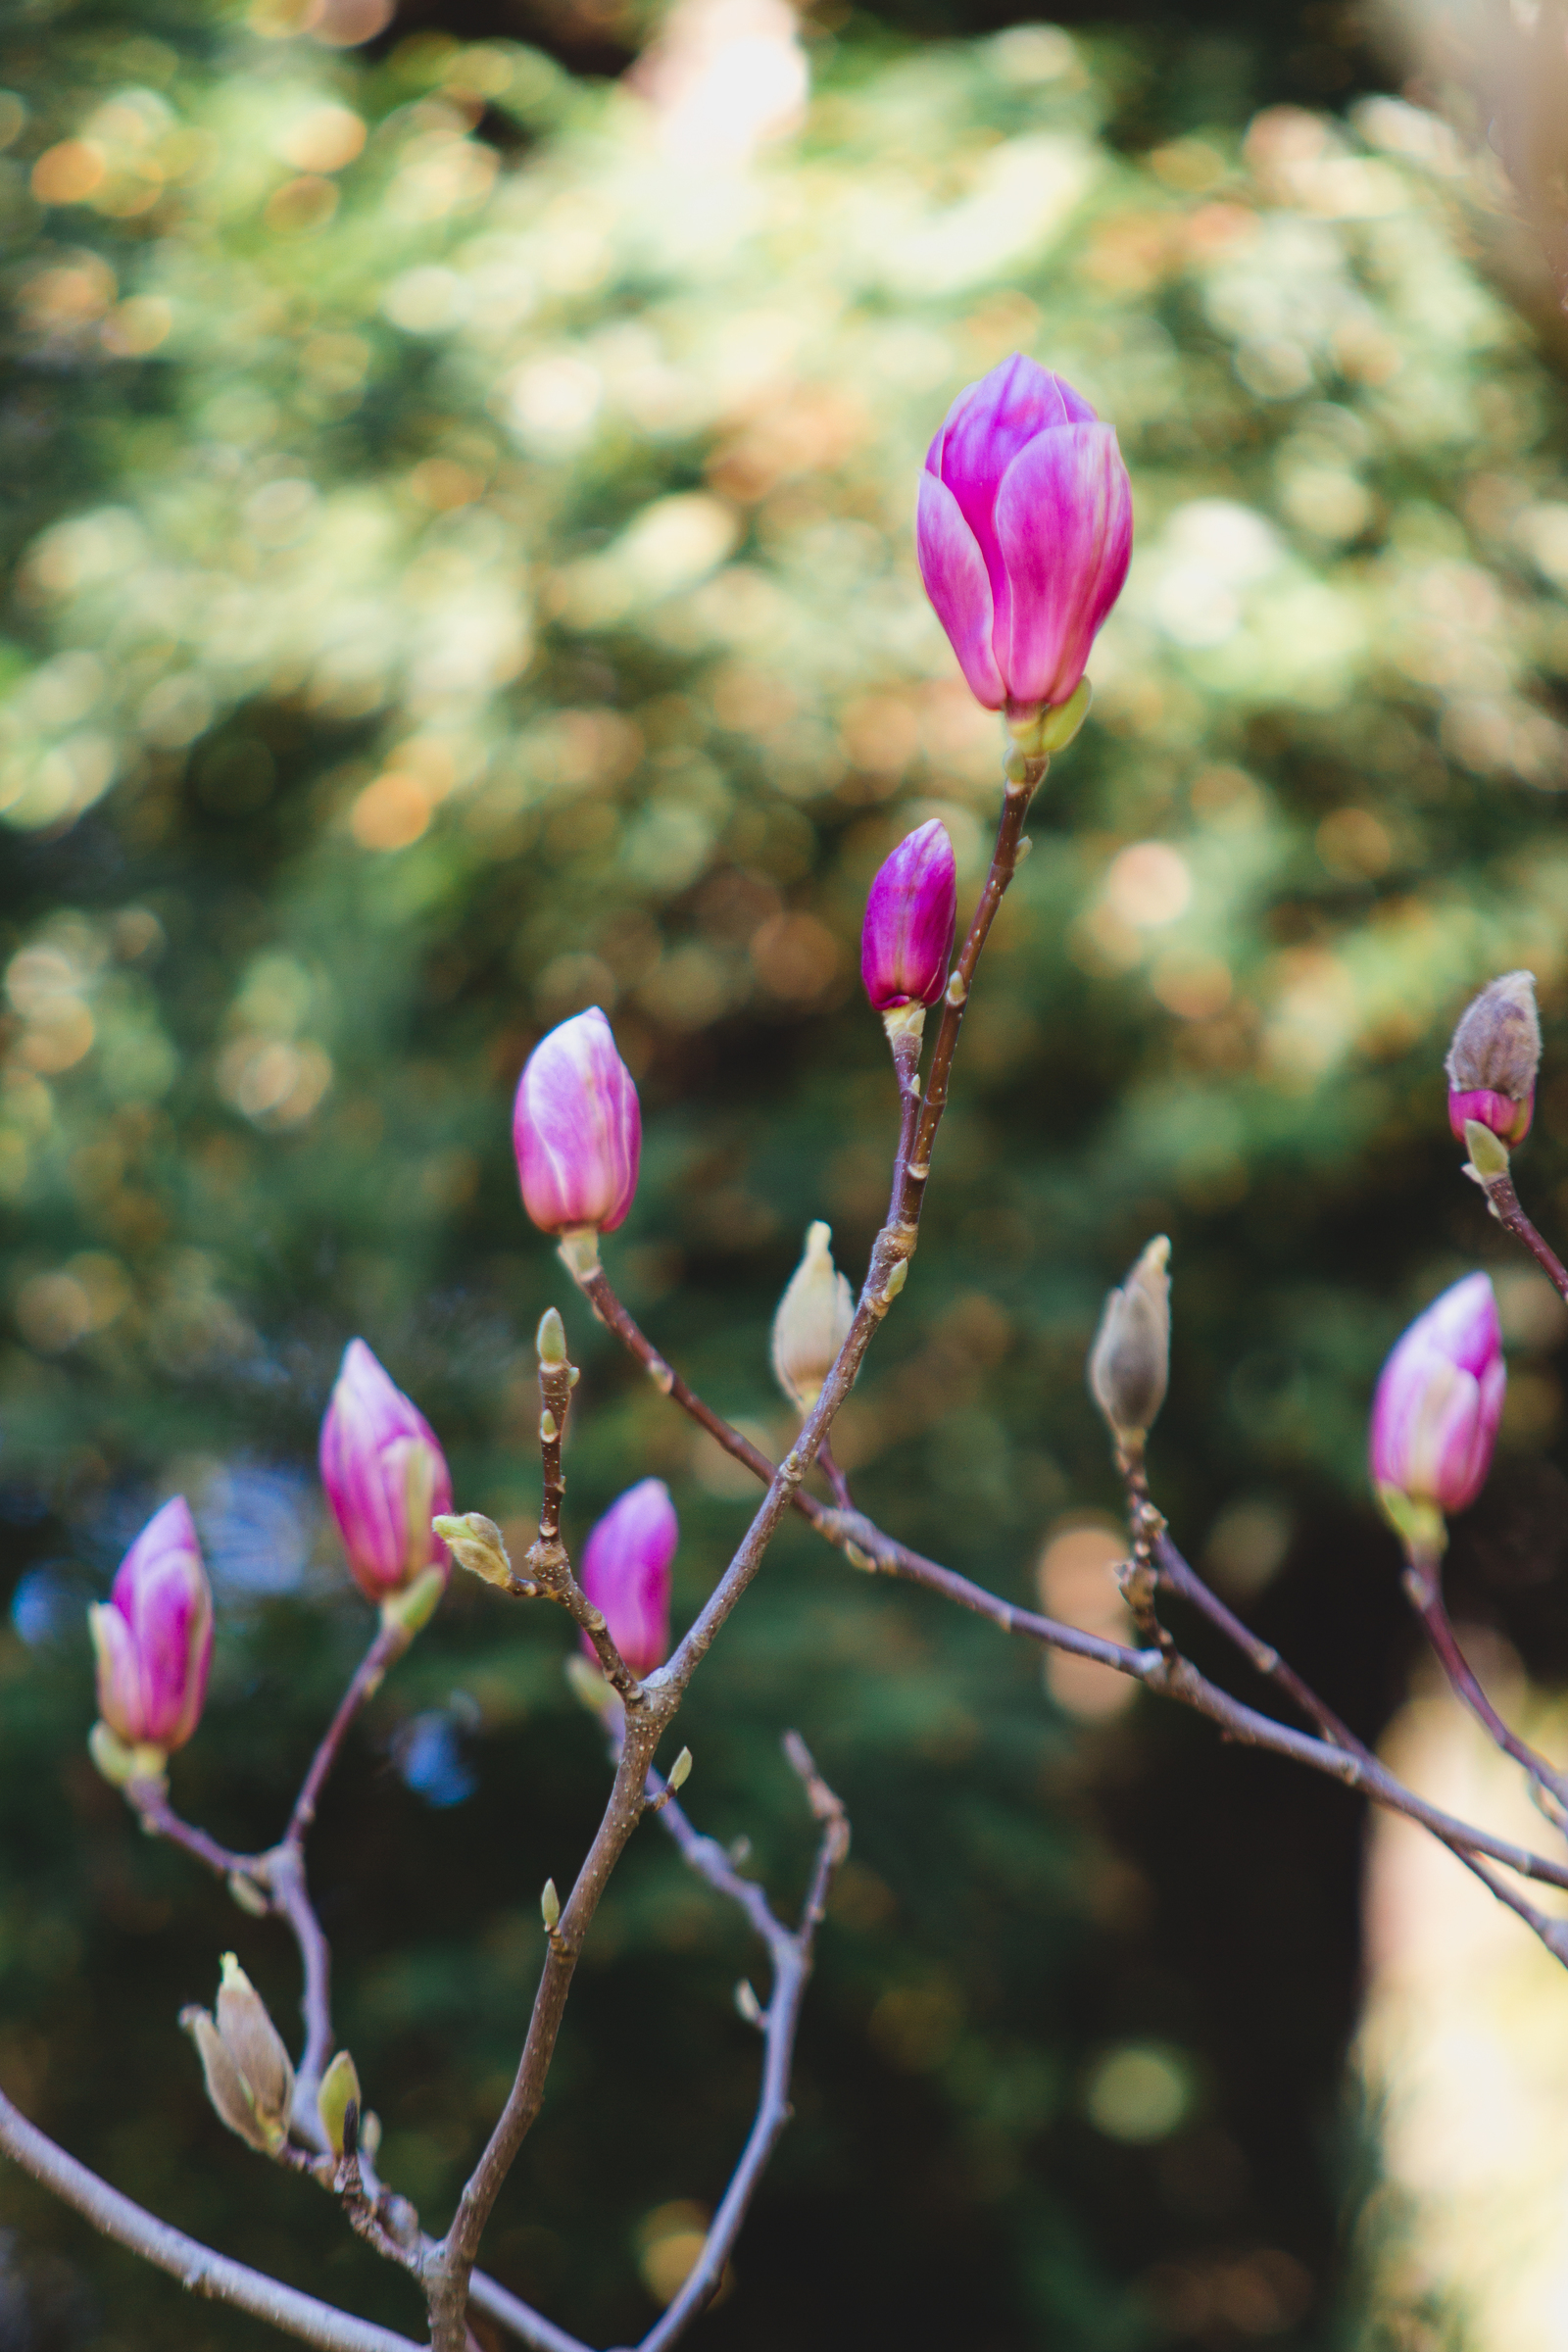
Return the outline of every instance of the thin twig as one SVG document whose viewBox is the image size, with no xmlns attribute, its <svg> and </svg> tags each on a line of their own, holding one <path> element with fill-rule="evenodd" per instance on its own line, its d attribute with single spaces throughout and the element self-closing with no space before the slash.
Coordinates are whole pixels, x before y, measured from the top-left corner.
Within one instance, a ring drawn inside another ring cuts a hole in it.
<svg viewBox="0 0 1568 2352">
<path fill-rule="evenodd" d="M 299 1848 L 313 1823 L 322 1788 L 337 1760 L 346 1734 L 361 1709 L 378 1690 L 390 1667 L 408 1646 L 412 1638 L 404 1626 L 383 1623 L 354 1675 L 308 1770 L 284 1835 L 283 1842 Z"/>
<path fill-rule="evenodd" d="M 1568 1783 L 1548 1761 L 1511 1730 L 1495 1709 L 1462 1650 L 1445 1601 L 1439 1577 L 1433 1564 L 1412 1559 L 1404 1580 L 1408 1598 L 1421 1621 L 1452 1690 L 1496 1745 L 1527 1773 L 1542 1808 L 1559 1829 L 1568 1824 Z"/>
<path fill-rule="evenodd" d="M 98 2231 L 173 2277 L 190 2292 L 243 2310 L 323 2352 L 423 2352 L 415 2340 L 350 2315 L 209 2248 L 155 2217 L 80 2164 L 28 2121 L 0 2092 L 0 2148 L 27 2173 L 83 2216 Z"/>
<path fill-rule="evenodd" d="M 1187 1694 L 1161 1686 L 1159 1652 L 1124 1644 L 1025 1609 L 889 1537 L 862 1513 L 831 1509 L 797 1490 L 796 1504 L 823 1536 L 859 1567 L 891 1575 L 941 1594 L 1011 1635 L 1096 1661 L 1176 1698 Z M 1335 1716 L 1205 1589 L 1187 1570 L 1193 1589 L 1185 1592 L 1266 1676 L 1271 1677 L 1325 1736 L 1322 1743 L 1281 1750 L 1416 1821 L 1456 1851 L 1488 1855 L 1529 1879 L 1568 1888 L 1568 1869 L 1441 1812 L 1407 1789 L 1352 1739 Z M 679 1376 L 671 1373 L 663 1391 L 760 1478 L 771 1478 L 773 1466 L 740 1433 L 733 1430 Z M 586 1289 L 598 1315 L 639 1360 L 662 1362 L 601 1274 Z M 1258 1730 L 1271 1719 L 1252 1712 L 1245 1735 L 1226 1723 L 1221 1728 L 1254 1745 L 1272 1744 Z M 1161 1533 L 1158 1547 L 1162 1578 L 1181 1557 Z M 1342 1760 L 1360 1752 L 1355 1773 L 1348 1776 Z M 1185 1590 L 1172 1576 L 1172 1590 Z"/>
<path fill-rule="evenodd" d="M 1497 1222 L 1527 1249 L 1564 1301 L 1568 1303 L 1568 1268 L 1545 1241 L 1522 1207 L 1510 1172 L 1505 1172 L 1480 1179 L 1492 1213 Z"/>
<path fill-rule="evenodd" d="M 605 1674 L 628 1709 L 645 1705 L 642 1687 L 623 1660 L 601 1610 L 589 1600 L 576 1580 L 560 1534 L 565 1486 L 562 1446 L 578 1370 L 568 1361 L 560 1339 L 561 1356 L 539 1354 L 538 1374 L 541 1409 L 539 1429 L 542 1471 L 542 1491 L 538 1537 L 524 1559 L 529 1579 L 517 1581 L 525 1593 L 530 1584 L 540 1594 L 564 1608 L 588 1639 Z M 561 1333 L 559 1316 L 546 1317 Z"/>
<path fill-rule="evenodd" d="M 665 2352 L 717 2290 L 761 2175 L 790 2118 L 789 2083 L 801 2005 L 810 1973 L 815 1933 L 823 1917 L 832 1881 L 850 1849 L 850 1826 L 841 1802 L 819 1775 L 804 1742 L 792 1732 L 783 1742 L 792 1767 L 801 1778 L 823 1833 L 798 1928 L 791 1933 L 776 1919 L 759 1887 L 740 1878 L 712 1840 L 699 1838 L 672 1803 L 662 1816 L 689 1863 L 717 1888 L 741 1904 L 769 1946 L 773 1984 L 762 2020 L 765 2041 L 761 2087 L 756 2117 L 739 2163 L 712 2221 L 698 2259 L 660 2321 L 642 2340 L 637 2352 Z"/>
<path fill-rule="evenodd" d="M 1258 1638 L 1219 1599 L 1184 1559 L 1167 1533 L 1162 1530 L 1157 1548 L 1161 1584 L 1200 1611 L 1249 1661 L 1319 1728 L 1329 1741 L 1376 1767 L 1375 1754 L 1272 1648 Z M 1538 1911 L 1493 1871 L 1461 1838 L 1432 1823 L 1422 1824 L 1485 1885 L 1496 1899 L 1515 1912 L 1559 1959 L 1568 1963 L 1568 1924 Z"/>
</svg>

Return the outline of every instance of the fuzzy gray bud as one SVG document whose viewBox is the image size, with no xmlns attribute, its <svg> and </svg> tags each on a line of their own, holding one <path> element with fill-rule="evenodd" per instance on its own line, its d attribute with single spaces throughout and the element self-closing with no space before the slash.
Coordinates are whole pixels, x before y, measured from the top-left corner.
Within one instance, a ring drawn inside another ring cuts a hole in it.
<svg viewBox="0 0 1568 2352">
<path fill-rule="evenodd" d="M 1150 1429 L 1165 1396 L 1168 1375 L 1170 1339 L 1169 1291 L 1169 1240 L 1161 1235 L 1150 1243 L 1120 1288 L 1109 1292 L 1089 1360 L 1089 1386 L 1112 1432 L 1123 1441 L 1139 1439 Z"/>
<path fill-rule="evenodd" d="M 274 2154 L 287 2135 L 295 2081 L 287 2051 L 264 2004 L 232 1952 L 222 1955 L 222 1976 L 214 2015 L 193 2007 L 181 2013 L 180 2022 L 196 2041 L 211 2103 L 227 2127 L 262 2152 Z"/>
<path fill-rule="evenodd" d="M 1457 1023 L 1446 1064 L 1451 1090 L 1461 1093 L 1481 1090 L 1498 1093 L 1519 1103 L 1534 1092 L 1542 1052 L 1542 1037 L 1536 1004 L 1534 974 L 1521 969 L 1494 980 L 1475 998 Z"/>
<path fill-rule="evenodd" d="M 847 1279 L 835 1269 L 830 1250 L 831 1232 L 827 1224 L 819 1221 L 808 1227 L 803 1258 L 781 1298 L 774 1319 L 771 1344 L 772 1368 L 782 1390 L 803 1416 L 812 1409 L 854 1320 L 854 1298 Z"/>
</svg>

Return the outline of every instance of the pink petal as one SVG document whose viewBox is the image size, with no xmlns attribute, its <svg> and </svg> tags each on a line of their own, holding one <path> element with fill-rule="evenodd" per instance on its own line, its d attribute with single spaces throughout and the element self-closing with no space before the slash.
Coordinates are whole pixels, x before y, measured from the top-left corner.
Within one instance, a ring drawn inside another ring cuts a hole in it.
<svg viewBox="0 0 1568 2352">
<path fill-rule="evenodd" d="M 1130 485 L 1111 426 L 1077 423 L 1040 434 L 1012 462 L 998 493 L 995 527 L 1009 585 L 1008 610 L 998 609 L 997 640 L 1008 695 L 1018 703 L 1065 703 L 1079 683 L 1096 634 L 1121 590 L 1130 559 L 1132 531 Z"/>
<path fill-rule="evenodd" d="M 954 649 L 968 685 L 983 707 L 1000 709 L 1007 691 L 996 662 L 992 642 L 996 609 L 981 551 L 951 490 L 931 472 L 924 472 L 920 481 L 916 529 L 917 554 L 926 592 Z"/>
</svg>

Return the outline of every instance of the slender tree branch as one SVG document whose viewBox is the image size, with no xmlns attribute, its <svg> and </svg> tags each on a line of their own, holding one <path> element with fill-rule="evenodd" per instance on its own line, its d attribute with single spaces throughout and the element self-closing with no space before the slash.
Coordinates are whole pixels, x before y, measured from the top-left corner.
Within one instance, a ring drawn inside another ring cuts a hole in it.
<svg viewBox="0 0 1568 2352">
<path fill-rule="evenodd" d="M 1522 1207 L 1510 1172 L 1479 1179 L 1492 1214 L 1500 1225 L 1525 1247 L 1563 1299 L 1568 1303 L 1568 1268 L 1545 1241 Z"/>
<path fill-rule="evenodd" d="M 1422 1623 L 1452 1690 L 1501 1751 L 1522 1767 L 1534 1787 L 1540 1806 L 1559 1829 L 1568 1824 L 1568 1783 L 1544 1758 L 1511 1730 L 1493 1705 L 1460 1645 L 1444 1598 L 1438 1563 L 1411 1554 L 1404 1581 L 1408 1597 Z"/>
<path fill-rule="evenodd" d="M 1354 1740 L 1336 1716 L 1196 1578 L 1161 1528 L 1156 1544 L 1161 1578 L 1200 1609 L 1324 1733 L 1323 1742 L 1282 1749 L 1313 1769 L 1325 1771 L 1389 1808 L 1406 1813 L 1458 1852 L 1487 1854 L 1529 1879 L 1568 1887 L 1568 1869 L 1437 1810 L 1408 1790 Z M 1020 1607 L 890 1538 L 862 1513 L 831 1509 L 797 1489 L 795 1505 L 853 1564 L 919 1585 L 985 1618 L 1004 1632 L 1107 1665 L 1167 1695 L 1194 1703 L 1188 1693 L 1161 1683 L 1159 1652 L 1122 1644 Z M 772 1477 L 772 1465 L 663 1363 L 600 1273 L 584 1288 L 599 1316 L 643 1363 L 658 1362 L 668 1376 L 656 1384 L 761 1479 Z M 1227 1722 L 1221 1728 L 1252 1744 L 1274 1744 L 1258 1730 L 1271 1720 L 1248 1711 L 1252 1719 L 1245 1735 Z M 1344 1769 L 1345 1757 L 1356 1759 L 1353 1773 Z M 1277 1726 L 1289 1740 L 1298 1737 Z"/>
<path fill-rule="evenodd" d="M 464 2189 L 450 2229 L 428 2268 L 434 2352 L 460 2352 L 469 2278 L 479 2240 L 507 2174 L 542 2104 L 544 2086 L 582 1942 L 612 1870 L 642 1816 L 647 1775 L 656 1743 L 672 1707 L 667 1700 L 627 1713 L 625 1742 L 606 1812 L 556 1929 L 550 1934 L 544 1965 L 514 2083 L 486 2147 Z"/>
<path fill-rule="evenodd" d="M 542 1595 L 564 1608 L 588 1639 L 605 1675 L 628 1709 L 645 1705 L 643 1688 L 623 1660 L 601 1610 L 590 1601 L 576 1580 L 560 1533 L 565 1485 L 563 1463 L 563 1446 L 572 1391 L 580 1375 L 567 1359 L 560 1317 L 552 1309 L 542 1323 L 538 1374 L 541 1407 L 539 1430 L 542 1470 L 542 1491 L 538 1537 L 525 1555 L 526 1578 L 512 1577 L 510 1586 L 501 1587 L 527 1598 Z M 545 1332 L 554 1325 L 554 1353 L 543 1353 Z"/>
<path fill-rule="evenodd" d="M 145 1833 L 173 1843 L 217 1876 L 225 1880 L 249 1875 L 257 1858 L 227 1849 L 199 1829 L 182 1821 L 171 1808 L 163 1782 L 133 1781 L 124 1789 L 126 1800 L 137 1814 Z"/>
<path fill-rule="evenodd" d="M 325 2352 L 423 2352 L 411 2338 L 349 2315 L 209 2248 L 147 2212 L 75 2160 L 28 2121 L 0 2092 L 0 2150 L 83 2216 L 97 2230 L 179 2280 L 192 2293 L 234 2306 Z"/>
<path fill-rule="evenodd" d="M 850 1849 L 850 1827 L 841 1802 L 821 1778 L 800 1736 L 790 1732 L 784 1743 L 791 1765 L 803 1782 L 823 1833 L 799 1926 L 791 1933 L 776 1919 L 760 1888 L 740 1878 L 713 1840 L 698 1837 L 673 1803 L 662 1815 L 689 1864 L 717 1888 L 741 1904 L 768 1945 L 772 1970 L 771 1997 L 761 2019 L 765 2040 L 762 2082 L 756 2117 L 744 2150 L 695 2265 L 660 2321 L 642 2340 L 637 2352 L 665 2352 L 715 2293 L 761 2175 L 790 2118 L 789 2083 L 801 2005 L 810 1972 L 815 1932 L 823 1917 L 832 1881 Z"/>
<path fill-rule="evenodd" d="M 359 1711 L 378 1690 L 388 1670 L 408 1646 L 412 1637 L 401 1625 L 383 1623 L 354 1675 L 307 1772 L 281 1842 L 300 1848 L 315 1818 L 322 1788 L 336 1762 L 345 1737 Z"/>
</svg>

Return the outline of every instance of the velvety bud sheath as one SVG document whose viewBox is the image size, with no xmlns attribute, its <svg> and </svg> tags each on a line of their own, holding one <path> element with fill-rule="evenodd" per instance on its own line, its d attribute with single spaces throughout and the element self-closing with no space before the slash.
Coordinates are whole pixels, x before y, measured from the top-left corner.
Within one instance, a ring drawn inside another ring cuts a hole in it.
<svg viewBox="0 0 1568 2352">
<path fill-rule="evenodd" d="M 1113 1434 L 1123 1442 L 1140 1442 L 1159 1412 L 1167 1387 L 1170 1346 L 1169 1272 L 1170 1243 L 1162 1235 L 1150 1243 L 1120 1288 L 1109 1292 L 1088 1364 L 1090 1389 Z"/>
<path fill-rule="evenodd" d="M 906 836 L 879 869 L 868 894 L 861 942 L 861 977 L 873 1009 L 881 1011 L 912 1003 L 928 1006 L 937 1001 L 946 985 L 956 924 L 956 862 L 951 840 L 941 819 L 933 819 Z"/>
<path fill-rule="evenodd" d="M 191 2034 L 201 2058 L 209 2096 L 220 2119 L 248 2143 L 266 2153 L 274 2153 L 288 2136 L 295 2079 L 286 2048 L 257 1991 L 231 1952 L 222 1956 L 220 1984 L 214 2014 L 192 2006 L 181 2013 L 180 2023 Z"/>
<path fill-rule="evenodd" d="M 612 1638 L 631 1673 L 642 1680 L 663 1662 L 670 1648 L 671 1565 L 678 1541 L 678 1521 L 665 1484 L 650 1477 L 624 1493 L 592 1530 L 584 1548 L 580 1582 L 585 1595 L 603 1614 Z"/>
<path fill-rule="evenodd" d="M 820 1220 L 809 1226 L 802 1260 L 784 1293 L 775 1314 L 771 1338 L 771 1363 L 778 1384 L 803 1417 L 811 1411 L 854 1320 L 854 1299 L 848 1280 L 835 1267 L 830 1249 L 831 1229 Z"/>
<path fill-rule="evenodd" d="M 926 590 L 972 691 L 984 707 L 1016 711 L 1068 703 L 1081 681 L 1093 641 L 1124 585 L 1132 544 L 1131 490 L 1114 432 L 1064 380 L 1016 354 L 959 395 L 928 452 L 918 497 L 917 554 Z"/>
<path fill-rule="evenodd" d="M 205 1696 L 213 1643 L 213 1598 L 191 1515 L 183 1497 L 174 1497 L 158 1512 L 129 1548 L 114 1580 L 109 1602 L 89 1609 L 89 1625 L 95 1652 L 100 1719 L 126 1748 L 176 1749 L 190 1739 L 199 1721 Z"/>
<path fill-rule="evenodd" d="M 1392 1351 L 1376 1386 L 1370 1424 L 1370 1475 L 1391 1516 L 1401 1525 L 1400 1504 L 1423 1506 L 1445 1515 L 1462 1510 L 1477 1497 L 1489 1472 L 1507 1385 L 1499 1321 L 1491 1280 L 1479 1272 L 1452 1286 L 1413 1323 Z"/>
<path fill-rule="evenodd" d="M 404 1592 L 431 1566 L 451 1569 L 447 1548 L 432 1532 L 431 1518 L 451 1510 L 451 1477 L 438 1440 L 418 1409 L 399 1391 L 363 1339 L 348 1346 L 320 1431 L 319 1470 L 326 1496 L 337 1523 L 354 1579 L 368 1599 L 379 1604 Z"/>
<path fill-rule="evenodd" d="M 1542 1044 L 1533 974 L 1521 969 L 1494 980 L 1474 999 L 1456 1027 L 1446 1064 L 1449 1084 L 1448 1112 L 1453 1136 L 1463 1142 L 1466 1120 L 1479 1122 L 1507 1144 L 1521 1142 L 1531 1127 Z"/>
<path fill-rule="evenodd" d="M 635 1086 L 615 1048 L 610 1024 L 602 1009 L 593 1007 L 559 1025 L 539 1043 L 523 1067 L 514 1102 L 514 1141 L 523 1204 L 532 1221 L 544 1232 L 613 1231 L 624 1221 L 636 1193 L 641 1146 L 640 1108 Z"/>
</svg>

